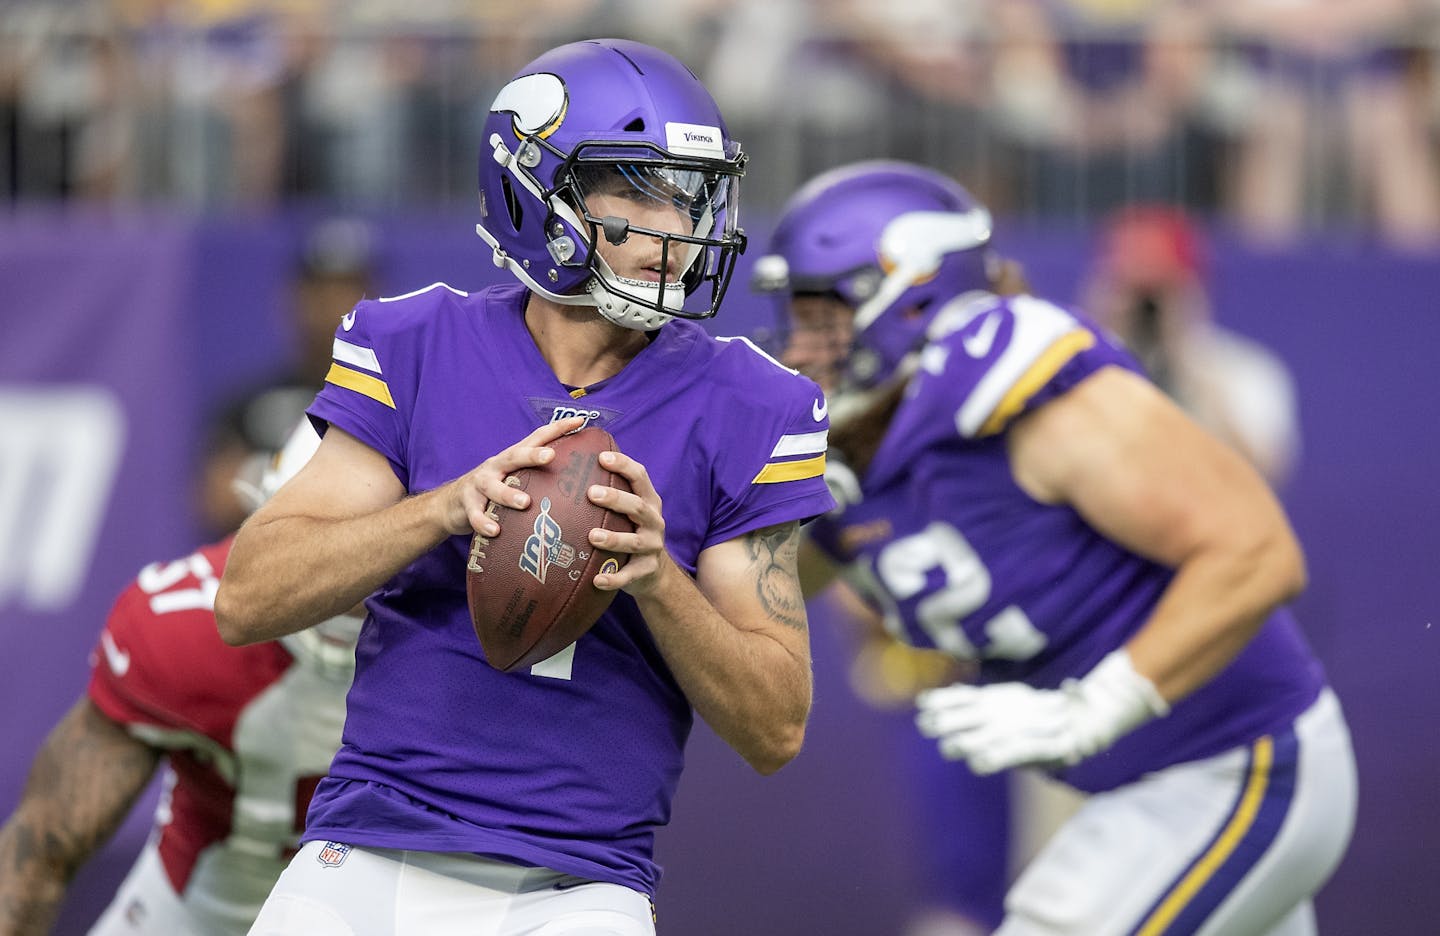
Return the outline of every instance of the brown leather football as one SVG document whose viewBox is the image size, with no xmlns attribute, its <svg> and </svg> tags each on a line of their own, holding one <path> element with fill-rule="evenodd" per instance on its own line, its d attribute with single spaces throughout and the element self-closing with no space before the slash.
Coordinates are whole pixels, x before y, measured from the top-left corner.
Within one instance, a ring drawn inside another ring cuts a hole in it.
<svg viewBox="0 0 1440 936">
<path fill-rule="evenodd" d="M 488 511 L 502 526 L 494 539 L 474 533 L 467 568 L 467 598 L 474 628 L 489 664 L 505 672 L 522 670 L 551 657 L 584 635 L 610 604 L 616 592 L 597 590 L 591 582 L 598 572 L 618 570 L 629 555 L 597 549 L 588 542 L 591 528 L 633 532 L 634 526 L 628 517 L 593 504 L 586 493 L 595 484 L 630 491 L 628 480 L 599 466 L 598 454 L 617 447 L 611 434 L 592 425 L 550 443 L 556 454 L 548 465 L 523 469 L 506 478 L 506 483 L 526 490 L 532 497 L 527 509 L 518 511 L 492 503 Z"/>
</svg>

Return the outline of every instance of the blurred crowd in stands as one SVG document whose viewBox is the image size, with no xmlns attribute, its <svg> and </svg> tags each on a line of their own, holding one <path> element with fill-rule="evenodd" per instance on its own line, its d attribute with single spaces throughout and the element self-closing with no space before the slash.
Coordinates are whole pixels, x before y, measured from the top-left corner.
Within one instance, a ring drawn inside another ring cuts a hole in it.
<svg viewBox="0 0 1440 936">
<path fill-rule="evenodd" d="M 11 203 L 64 199 L 109 205 L 160 204 L 205 211 L 230 211 L 308 199 L 351 209 L 465 205 L 473 196 L 480 121 L 500 82 L 544 47 L 590 35 L 626 36 L 664 46 L 692 66 L 712 89 L 752 159 L 746 205 L 770 213 L 802 179 L 840 162 L 879 155 L 917 160 L 953 174 L 1000 212 L 1013 217 L 1093 221 L 1125 203 L 1158 200 L 1231 222 L 1255 237 L 1280 243 L 1319 229 L 1371 232 L 1399 246 L 1427 247 L 1440 237 L 1440 0 L 665 0 L 0 0 L 0 185 Z"/>
</svg>

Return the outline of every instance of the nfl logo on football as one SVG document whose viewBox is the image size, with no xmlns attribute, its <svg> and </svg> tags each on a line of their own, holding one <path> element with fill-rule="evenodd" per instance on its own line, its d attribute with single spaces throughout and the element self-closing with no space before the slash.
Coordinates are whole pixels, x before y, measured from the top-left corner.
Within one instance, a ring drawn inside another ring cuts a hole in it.
<svg viewBox="0 0 1440 936">
<path fill-rule="evenodd" d="M 341 865 L 351 851 L 351 846 L 343 843 L 327 841 L 316 857 L 321 866 L 332 867 L 337 867 Z"/>
</svg>

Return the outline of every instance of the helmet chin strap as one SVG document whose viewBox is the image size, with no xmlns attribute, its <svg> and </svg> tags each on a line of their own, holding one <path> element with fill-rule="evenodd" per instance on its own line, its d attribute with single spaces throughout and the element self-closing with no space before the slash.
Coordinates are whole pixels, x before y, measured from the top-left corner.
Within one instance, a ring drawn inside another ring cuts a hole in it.
<svg viewBox="0 0 1440 936">
<path fill-rule="evenodd" d="M 590 248 L 593 273 L 583 287 L 589 300 L 606 319 L 625 328 L 650 332 L 673 320 L 674 316 L 659 309 L 674 311 L 682 309 L 687 294 L 682 281 L 659 283 L 634 279 L 618 275 L 592 244 Z M 629 223 L 623 219 L 607 217 L 602 222 L 602 234 L 613 246 L 623 243 L 630 234 Z M 580 231 L 588 224 L 576 217 L 569 205 L 557 198 L 552 198 L 553 209 Z M 699 245 L 683 244 L 686 270 L 700 254 Z"/>
<path fill-rule="evenodd" d="M 857 335 L 868 328 L 887 310 L 922 276 L 923 272 L 901 266 L 890 272 L 884 279 L 880 287 L 873 296 L 866 300 L 856 309 L 853 321 L 853 330 Z"/>
</svg>

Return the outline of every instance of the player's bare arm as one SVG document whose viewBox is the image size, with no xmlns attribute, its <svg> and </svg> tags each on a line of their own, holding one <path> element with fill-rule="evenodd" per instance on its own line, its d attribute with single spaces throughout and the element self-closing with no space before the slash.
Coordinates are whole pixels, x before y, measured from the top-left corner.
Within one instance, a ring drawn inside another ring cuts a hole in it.
<svg viewBox="0 0 1440 936">
<path fill-rule="evenodd" d="M 484 513 L 492 499 L 522 509 L 529 496 L 504 485 L 504 477 L 520 468 L 544 464 L 555 454 L 546 444 L 582 424 L 579 418 L 544 425 L 452 482 L 420 495 L 408 496 L 383 455 L 337 428 L 328 432 L 311 461 L 245 524 L 236 538 L 216 599 L 215 614 L 223 638 L 236 645 L 280 637 L 346 611 L 446 537 L 478 531 L 493 535 L 499 526 Z"/>
<path fill-rule="evenodd" d="M 801 631 L 808 627 L 803 591 L 799 588 L 798 565 L 799 544 L 798 523 L 791 522 L 764 528 L 747 535 L 743 540 L 750 552 L 751 562 L 757 573 L 756 597 L 771 619 Z"/>
<path fill-rule="evenodd" d="M 718 734 L 761 773 L 773 773 L 799 752 L 811 703 L 812 688 L 808 629 L 797 569 L 798 522 L 764 528 L 702 551 L 694 581 L 676 565 L 664 548 L 664 524 L 661 501 L 642 465 L 619 452 L 601 456 L 602 465 L 628 478 L 635 493 L 605 487 L 592 492 L 592 501 L 628 515 L 636 525 L 635 533 L 592 530 L 591 543 L 633 555 L 617 573 L 596 577 L 597 588 L 621 588 L 634 596 L 664 656 L 694 708 Z"/>
<path fill-rule="evenodd" d="M 796 521 L 757 530 L 705 550 L 699 556 L 695 584 L 711 612 L 703 620 L 669 616 L 665 630 L 651 626 L 666 658 L 694 705 L 710 726 L 763 774 L 778 769 L 800 752 L 813 692 L 808 624 L 796 566 L 800 532 Z M 655 620 L 647 609 L 646 620 Z"/>
<path fill-rule="evenodd" d="M 1149 678 L 1167 701 L 1173 702 L 1207 682 L 1237 655 L 1275 606 L 1291 599 L 1305 586 L 1304 559 L 1293 532 L 1271 490 L 1243 458 L 1195 424 L 1142 377 L 1110 367 L 1085 380 L 1071 392 L 1039 408 L 1011 430 L 1010 445 L 1017 482 L 1040 501 L 1072 504 L 1093 527 L 1124 547 L 1177 570 L 1150 620 L 1127 645 L 1136 671 Z"/>
<path fill-rule="evenodd" d="M 50 733 L 32 765 L 19 805 L 0 831 L 0 934 L 7 936 L 42 936 L 50 931 L 70 881 L 86 860 L 112 836 L 152 777 L 161 753 L 137 740 L 98 710 L 88 698 L 81 698 Z"/>
</svg>

